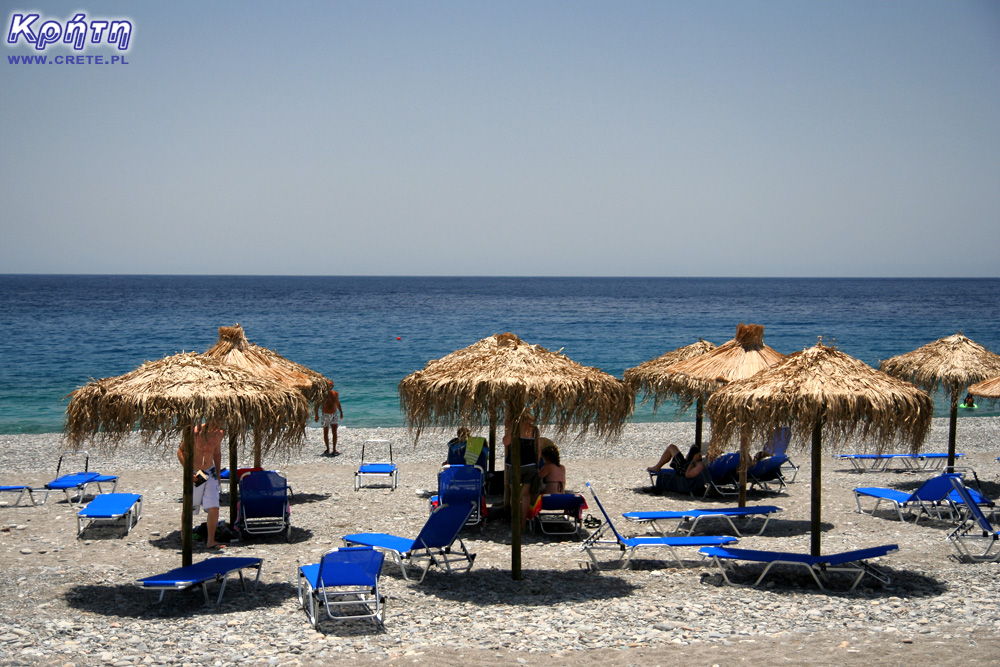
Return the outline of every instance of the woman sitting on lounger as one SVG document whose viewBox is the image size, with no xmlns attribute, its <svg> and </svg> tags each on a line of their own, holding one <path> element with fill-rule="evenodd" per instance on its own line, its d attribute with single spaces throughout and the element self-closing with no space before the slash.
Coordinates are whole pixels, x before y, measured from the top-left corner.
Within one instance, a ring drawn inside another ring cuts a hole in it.
<svg viewBox="0 0 1000 667">
<path fill-rule="evenodd" d="M 541 450 L 541 456 L 544 463 L 538 474 L 542 479 L 541 494 L 561 494 L 565 492 L 566 470 L 560 462 L 560 455 L 557 446 L 543 438 L 544 445 Z"/>
</svg>

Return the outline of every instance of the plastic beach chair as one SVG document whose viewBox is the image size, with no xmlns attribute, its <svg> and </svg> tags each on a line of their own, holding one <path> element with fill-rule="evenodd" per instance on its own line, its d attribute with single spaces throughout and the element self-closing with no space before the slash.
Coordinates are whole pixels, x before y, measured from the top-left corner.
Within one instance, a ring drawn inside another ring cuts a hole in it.
<svg viewBox="0 0 1000 667">
<path fill-rule="evenodd" d="M 371 618 L 380 626 L 384 623 L 385 597 L 380 593 L 379 582 L 385 555 L 371 547 L 344 547 L 331 549 L 323 555 L 319 563 L 301 566 L 298 570 L 298 599 L 314 628 L 318 628 L 321 608 L 325 610 L 327 617 L 333 620 L 341 620 Z"/>
<path fill-rule="evenodd" d="M 762 524 L 755 534 L 761 535 L 769 523 L 772 514 L 782 511 L 781 507 L 760 505 L 744 507 L 701 509 L 693 509 L 678 511 L 649 511 L 627 512 L 622 515 L 626 520 L 638 523 L 649 523 L 655 532 L 664 534 L 656 522 L 663 521 L 677 521 L 671 533 L 681 533 L 692 535 L 699 522 L 706 519 L 722 519 L 727 523 L 735 536 L 742 537 L 743 535 L 734 522 L 734 519 L 745 519 L 748 523 L 756 518 L 763 518 Z"/>
<path fill-rule="evenodd" d="M 730 579 L 731 561 L 747 561 L 767 564 L 762 573 L 750 586 L 758 586 L 775 565 L 786 565 L 806 568 L 821 590 L 825 590 L 821 579 L 827 579 L 827 575 L 832 572 L 839 572 L 856 575 L 848 591 L 853 591 L 864 575 L 869 575 L 883 583 L 890 583 L 887 575 L 868 564 L 866 560 L 883 556 L 898 550 L 898 545 L 886 545 L 847 552 L 817 556 L 796 553 L 741 549 L 722 546 L 716 547 L 706 547 L 699 550 L 702 555 L 712 558 L 720 570 L 726 583 L 730 585 L 748 585 L 735 583 Z"/>
<path fill-rule="evenodd" d="M 346 545 L 369 546 L 389 554 L 400 568 L 405 579 L 411 580 L 405 565 L 427 561 L 417 582 L 422 582 L 431 566 L 436 565 L 448 572 L 466 572 L 472 568 L 475 555 L 470 553 L 459 535 L 473 509 L 471 503 L 467 505 L 442 505 L 432 512 L 417 537 L 413 539 L 382 533 L 363 533 L 347 535 L 342 538 Z M 452 548 L 457 540 L 461 554 Z"/>
<path fill-rule="evenodd" d="M 579 536 L 582 529 L 583 519 L 583 510 L 588 509 L 585 497 L 581 494 L 571 493 L 561 494 L 543 494 L 538 497 L 535 506 L 529 514 L 529 519 L 542 533 L 550 535 L 566 535 Z"/>
<path fill-rule="evenodd" d="M 943 519 L 945 514 L 951 517 L 953 507 L 947 496 L 954 490 L 950 478 L 962 476 L 956 473 L 946 473 L 927 480 L 913 492 L 909 494 L 895 489 L 882 487 L 859 487 L 854 489 L 855 496 L 859 513 L 865 513 L 861 504 L 861 497 L 874 498 L 876 502 L 869 513 L 873 515 L 883 501 L 891 503 L 901 521 L 904 521 L 903 512 L 904 508 L 914 515 L 914 523 L 918 522 L 921 516 L 926 515 L 938 519 Z"/>
<path fill-rule="evenodd" d="M 966 487 L 961 477 L 953 476 L 951 481 L 964 509 L 961 522 L 947 537 L 955 546 L 961 556 L 975 562 L 993 562 L 1000 561 L 1000 549 L 993 551 L 1000 540 L 1000 531 L 992 524 L 973 495 L 972 490 Z M 974 543 L 978 548 L 973 549 Z"/>
<path fill-rule="evenodd" d="M 98 522 L 113 522 L 123 518 L 125 527 L 123 537 L 129 533 L 131 529 L 141 518 L 142 510 L 142 496 L 138 494 L 120 493 L 109 493 L 96 496 L 87 506 L 78 512 L 78 538 L 82 536 L 83 532 L 88 528 Z"/>
<path fill-rule="evenodd" d="M 236 525 L 240 532 L 250 535 L 284 533 L 287 541 L 291 540 L 290 506 L 288 501 L 289 487 L 285 478 L 273 471 L 259 471 L 244 475 L 239 481 L 240 498 L 238 506 Z"/>
<path fill-rule="evenodd" d="M 10 506 L 14 507 L 18 506 L 26 493 L 32 505 L 37 505 L 33 493 L 34 489 L 32 487 L 25 485 L 0 485 L 0 493 L 17 493 L 17 497 Z"/>
<path fill-rule="evenodd" d="M 362 448 L 361 462 L 355 474 L 355 491 L 360 490 L 365 483 L 365 478 L 388 478 L 390 488 L 394 491 L 398 484 L 398 470 L 392 459 L 392 446 L 390 440 L 378 439 L 364 441 Z M 382 450 L 388 449 L 388 460 L 373 462 L 369 460 L 366 463 L 366 450 L 371 450 L 373 447 Z"/>
<path fill-rule="evenodd" d="M 783 476 L 783 472 L 785 465 L 788 461 L 788 457 L 784 455 L 777 455 L 764 458 L 747 469 L 747 478 L 751 488 L 758 487 L 766 490 L 770 490 L 770 483 L 778 483 L 779 489 L 787 486 Z"/>
<path fill-rule="evenodd" d="M 150 577 L 137 580 L 136 584 L 143 589 L 160 591 L 158 602 L 162 601 L 164 593 L 168 590 L 183 590 L 196 586 L 201 586 L 206 605 L 212 604 L 208 594 L 207 583 L 213 581 L 220 581 L 221 585 L 215 605 L 220 603 L 224 593 L 228 576 L 234 572 L 238 573 L 243 590 L 247 590 L 243 570 L 247 568 L 253 568 L 257 571 L 253 586 L 255 591 L 259 582 L 262 558 L 240 557 L 217 557 Z"/>
<path fill-rule="evenodd" d="M 590 490 L 592 496 L 604 518 L 604 522 L 599 529 L 583 541 L 582 547 L 590 557 L 595 569 L 600 569 L 595 550 L 614 550 L 619 552 L 619 567 L 627 569 L 637 548 L 650 547 L 666 548 L 681 567 L 685 567 L 675 550 L 678 547 L 698 547 L 723 545 L 736 542 L 737 538 L 729 536 L 671 536 L 649 537 L 623 537 L 614 526 L 609 515 L 601 503 L 592 484 L 588 482 L 587 486 Z M 608 533 L 615 539 L 602 539 Z"/>
<path fill-rule="evenodd" d="M 98 494 L 103 493 L 102 483 L 112 483 L 111 493 L 116 491 L 118 477 L 89 471 L 89 453 L 84 452 L 67 452 L 61 455 L 57 465 L 56 478 L 50 482 L 44 485 L 46 492 L 41 504 L 45 503 L 48 497 L 48 492 L 55 490 L 62 490 L 66 495 L 68 502 L 73 503 L 82 501 L 90 484 L 97 484 Z M 83 458 L 84 464 L 84 471 L 60 475 L 61 467 L 66 456 L 78 456 Z M 76 491 L 76 499 L 71 495 L 71 491 Z"/>
<path fill-rule="evenodd" d="M 431 511 L 441 504 L 452 505 L 461 505 L 472 504 L 474 508 L 466 522 L 467 526 L 479 526 L 481 533 L 484 528 L 486 503 L 484 491 L 485 474 L 480 467 L 473 465 L 444 465 L 438 475 L 438 494 L 431 497 L 430 502 Z"/>
</svg>

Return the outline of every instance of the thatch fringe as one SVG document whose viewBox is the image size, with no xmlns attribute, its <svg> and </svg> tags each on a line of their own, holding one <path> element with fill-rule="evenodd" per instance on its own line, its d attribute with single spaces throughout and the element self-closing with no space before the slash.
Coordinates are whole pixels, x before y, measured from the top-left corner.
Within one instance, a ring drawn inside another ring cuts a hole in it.
<svg viewBox="0 0 1000 667">
<path fill-rule="evenodd" d="M 953 404 L 957 405 L 967 386 L 1000 375 L 1000 357 L 959 332 L 958 333 L 927 344 L 913 351 L 884 360 L 879 367 L 883 372 L 908 381 L 930 392 L 942 386 L 950 394 Z"/>
<path fill-rule="evenodd" d="M 717 348 L 714 344 L 700 338 L 697 342 L 686 346 L 682 346 L 632 368 L 626 369 L 623 375 L 624 381 L 635 394 L 643 390 L 642 403 L 646 402 L 652 397 L 654 414 L 666 399 L 672 396 L 668 379 L 670 373 L 669 368 L 678 363 L 702 355 Z"/>
<path fill-rule="evenodd" d="M 311 405 L 321 404 L 330 391 L 330 380 L 323 375 L 307 367 L 292 361 L 272 350 L 249 342 L 241 325 L 237 323 L 232 327 L 223 326 L 219 328 L 219 341 L 204 353 L 205 356 L 215 358 L 256 375 L 273 379 L 288 387 L 301 391 Z"/>
<path fill-rule="evenodd" d="M 67 411 L 65 438 L 69 446 L 77 448 L 90 438 L 102 449 L 113 451 L 137 429 L 143 440 L 164 447 L 187 426 L 211 420 L 224 425 L 229 433 L 244 434 L 253 432 L 266 452 L 301 445 L 308 416 L 308 405 L 300 392 L 211 358 L 193 353 L 183 353 L 146 363 L 122 376 L 96 380 L 73 392 Z"/>
<path fill-rule="evenodd" d="M 975 384 L 968 387 L 968 393 L 984 398 L 993 400 L 1000 399 L 1000 376 L 998 376 Z"/>
<path fill-rule="evenodd" d="M 918 451 L 930 427 L 933 413 L 933 401 L 927 394 L 911 384 L 875 370 L 863 362 L 833 348 L 819 345 L 791 355 L 783 361 L 745 380 L 733 382 L 713 394 L 705 405 L 712 422 L 711 456 L 721 453 L 735 441 L 763 442 L 776 427 L 792 427 L 794 442 L 809 449 L 814 426 L 822 422 L 823 443 L 835 447 L 856 436 L 879 452 L 897 442 L 905 444 L 914 452 Z"/>
<path fill-rule="evenodd" d="M 661 396 L 676 398 L 686 408 L 698 398 L 703 398 L 731 382 L 749 377 L 770 366 L 783 360 L 786 356 L 763 344 L 763 325 L 739 323 L 734 339 L 708 352 L 670 366 L 659 385 Z"/>
<path fill-rule="evenodd" d="M 617 437 L 631 413 L 635 396 L 625 383 L 597 369 L 583 366 L 563 355 L 525 342 L 510 332 L 491 336 L 437 360 L 429 361 L 424 368 L 404 378 L 398 386 L 401 407 L 416 438 L 423 428 L 461 424 L 483 427 L 491 422 L 504 424 L 506 406 L 522 404 L 538 423 L 552 426 L 560 434 L 577 427 L 581 435 L 590 431 L 607 438 Z"/>
</svg>

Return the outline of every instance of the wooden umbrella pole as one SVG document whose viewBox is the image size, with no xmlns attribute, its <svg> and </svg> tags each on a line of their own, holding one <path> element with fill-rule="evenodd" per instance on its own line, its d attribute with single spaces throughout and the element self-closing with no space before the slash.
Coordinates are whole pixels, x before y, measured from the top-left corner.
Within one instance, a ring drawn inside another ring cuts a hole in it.
<svg viewBox="0 0 1000 667">
<path fill-rule="evenodd" d="M 742 435 L 740 445 L 739 485 L 738 502 L 738 506 L 742 508 L 746 507 L 747 493 L 747 471 L 749 459 L 748 452 L 749 447 L 747 437 Z"/>
<path fill-rule="evenodd" d="M 255 429 L 254 434 L 254 468 L 262 468 L 261 450 L 259 433 Z"/>
<path fill-rule="evenodd" d="M 230 526 L 236 526 L 239 482 L 238 475 L 238 463 L 237 440 L 235 435 L 230 429 L 229 444 L 229 486 L 230 508 Z"/>
<path fill-rule="evenodd" d="M 512 580 L 522 580 L 521 545 L 521 485 L 520 426 L 520 418 L 523 411 L 523 405 L 518 402 L 508 406 L 508 419 L 510 439 L 511 467 L 512 478 L 510 495 L 511 505 L 511 558 Z"/>
<path fill-rule="evenodd" d="M 699 395 L 696 402 L 696 413 L 695 436 L 695 446 L 701 451 L 703 435 L 703 396 Z"/>
<path fill-rule="evenodd" d="M 949 428 L 948 451 L 948 466 L 952 468 L 955 464 L 956 453 L 957 449 L 956 444 L 957 419 L 958 413 L 958 392 L 952 392 Z"/>
<path fill-rule="evenodd" d="M 488 468 L 489 472 L 495 472 L 496 450 L 496 444 L 497 424 L 495 416 L 490 418 L 489 433 L 489 459 Z"/>
<path fill-rule="evenodd" d="M 811 555 L 817 557 L 821 555 L 821 497 L 822 433 L 823 418 L 821 418 L 814 427 L 812 434 L 811 487 Z"/>
<path fill-rule="evenodd" d="M 193 503 L 194 450 L 193 441 L 193 426 L 189 425 L 183 428 L 182 439 L 183 466 L 181 534 L 182 532 L 182 567 L 192 565 L 193 542 L 192 521 Z"/>
</svg>

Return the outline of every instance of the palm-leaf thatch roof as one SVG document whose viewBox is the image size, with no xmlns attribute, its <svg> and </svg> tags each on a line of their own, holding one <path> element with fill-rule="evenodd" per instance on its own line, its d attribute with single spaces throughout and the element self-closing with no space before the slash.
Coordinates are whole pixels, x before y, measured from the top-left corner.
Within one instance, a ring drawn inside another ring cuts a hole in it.
<svg viewBox="0 0 1000 667">
<path fill-rule="evenodd" d="M 960 333 L 924 345 L 917 349 L 881 362 L 880 370 L 910 382 L 928 391 L 933 391 L 941 386 L 951 395 L 953 403 L 957 404 L 966 386 L 1000 375 L 1000 357 Z"/>
<path fill-rule="evenodd" d="M 330 390 L 330 382 L 328 378 L 307 367 L 292 361 L 272 350 L 249 342 L 242 327 L 238 323 L 232 327 L 223 326 L 219 328 L 219 341 L 205 352 L 204 356 L 215 358 L 256 375 L 273 379 L 288 387 L 301 391 L 309 403 L 315 405 L 322 402 Z"/>
<path fill-rule="evenodd" d="M 625 370 L 623 376 L 624 380 L 633 392 L 644 391 L 643 401 L 653 398 L 654 403 L 653 408 L 655 412 L 666 397 L 672 394 L 668 380 L 671 371 L 667 369 L 678 363 L 705 354 L 717 348 L 714 344 L 699 338 L 697 342 L 685 346 L 679 347 L 660 356 Z"/>
<path fill-rule="evenodd" d="M 793 431 L 793 442 L 808 443 L 816 424 L 822 424 L 824 440 L 837 445 L 856 435 L 880 450 L 897 441 L 908 443 L 914 452 L 918 450 L 931 425 L 933 402 L 927 394 L 911 384 L 875 370 L 863 362 L 832 347 L 818 345 L 791 355 L 783 361 L 747 379 L 731 383 L 713 394 L 705 405 L 713 424 L 711 450 L 721 452 L 731 441 L 741 438 L 764 439 L 776 428 L 790 426 Z"/>
<path fill-rule="evenodd" d="M 302 394 L 273 380 L 263 378 L 217 360 L 194 353 L 182 353 L 146 363 L 121 376 L 96 380 L 75 391 L 67 408 L 66 439 L 71 446 L 78 447 L 88 438 L 94 438 L 98 445 L 113 450 L 137 428 L 145 441 L 165 445 L 168 439 L 194 424 L 211 421 L 226 425 L 230 432 L 254 432 L 262 443 L 292 445 L 301 441 L 308 416 L 308 406 Z"/>
<path fill-rule="evenodd" d="M 975 384 L 968 387 L 968 392 L 976 396 L 992 399 L 1000 399 L 1000 376 L 998 376 Z"/>
<path fill-rule="evenodd" d="M 634 397 L 625 383 L 597 369 L 580 365 L 560 353 L 527 343 L 510 332 L 490 336 L 442 358 L 428 362 L 424 368 L 404 378 L 399 384 L 400 403 L 409 424 L 418 434 L 422 428 L 460 423 L 482 426 L 505 416 L 505 406 L 522 405 L 541 423 L 551 425 L 561 433 L 576 425 L 583 434 L 592 428 L 600 436 L 611 437 L 618 434 L 631 413 Z"/>
<path fill-rule="evenodd" d="M 730 382 L 747 378 L 784 359 L 784 355 L 763 344 L 763 325 L 740 323 L 735 338 L 710 351 L 670 366 L 659 385 L 661 391 L 681 399 L 687 406 L 696 397 L 708 395 Z"/>
</svg>

